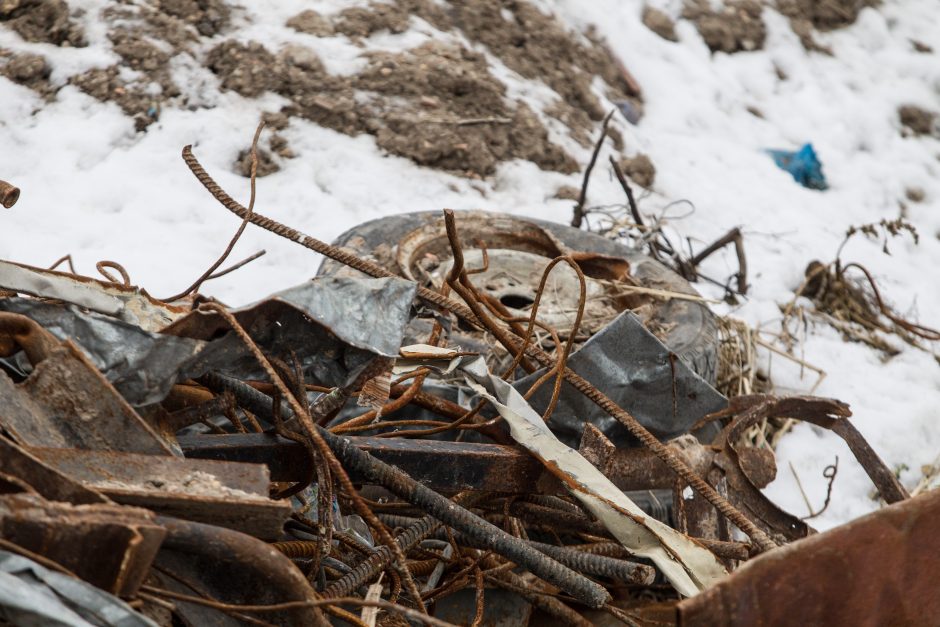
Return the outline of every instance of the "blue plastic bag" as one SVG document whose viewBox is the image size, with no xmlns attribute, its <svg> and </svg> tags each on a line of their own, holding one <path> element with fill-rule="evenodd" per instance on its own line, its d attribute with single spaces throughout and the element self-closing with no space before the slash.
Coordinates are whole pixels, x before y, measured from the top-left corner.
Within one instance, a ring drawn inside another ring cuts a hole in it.
<svg viewBox="0 0 940 627">
<path fill-rule="evenodd" d="M 771 149 L 766 152 L 771 155 L 777 166 L 791 174 L 796 181 L 806 188 L 818 190 L 825 190 L 829 188 L 822 170 L 822 166 L 811 144 L 807 142 L 797 152 Z"/>
</svg>

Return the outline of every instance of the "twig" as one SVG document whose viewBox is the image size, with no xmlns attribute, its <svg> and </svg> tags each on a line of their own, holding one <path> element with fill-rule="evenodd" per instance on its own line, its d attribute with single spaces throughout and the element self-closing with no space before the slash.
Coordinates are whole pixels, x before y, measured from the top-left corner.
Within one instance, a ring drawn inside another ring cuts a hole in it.
<svg viewBox="0 0 940 627">
<path fill-rule="evenodd" d="M 485 117 L 483 118 L 471 118 L 458 120 L 455 124 L 458 126 L 468 126 L 486 124 L 512 124 L 512 119 L 503 117 Z"/>
<path fill-rule="evenodd" d="M 243 218 L 242 222 L 223 253 L 194 283 L 180 293 L 162 300 L 166 302 L 171 302 L 181 299 L 198 290 L 203 283 L 210 278 L 227 258 L 249 223 L 256 197 L 256 180 L 258 160 L 257 153 L 257 145 L 266 121 L 262 120 L 257 127 L 252 141 L 250 153 L 251 157 L 250 182 L 250 198 L 247 210 L 247 215 Z"/>
<path fill-rule="evenodd" d="M 908 332 L 929 341 L 940 341 L 940 332 L 931 328 L 912 323 L 894 314 L 891 310 L 883 301 L 874 279 L 868 270 L 864 267 L 857 263 L 848 263 L 842 269 L 842 273 L 852 267 L 856 268 L 862 272 L 870 285 L 877 305 L 878 305 L 880 312 L 890 320 Z"/>
<path fill-rule="evenodd" d="M 754 340 L 756 344 L 765 348 L 770 351 L 795 363 L 802 367 L 807 368 L 817 373 L 819 376 L 808 393 L 813 395 L 827 375 L 826 371 L 780 349 L 758 337 Z"/>
<path fill-rule="evenodd" d="M 578 200 L 574 210 L 571 226 L 576 228 L 580 228 L 584 217 L 584 207 L 590 176 L 597 159 L 600 150 L 607 133 L 608 124 L 616 109 L 612 109 L 603 120 L 601 128 L 601 132 L 595 145 L 592 155 L 584 173 L 583 180 Z"/>
<path fill-rule="evenodd" d="M 739 271 L 737 275 L 738 289 L 738 294 L 745 295 L 747 290 L 747 281 L 746 276 L 747 268 L 746 259 L 743 246 L 743 239 L 739 228 L 735 227 L 700 252 L 693 256 L 689 262 L 694 270 L 699 264 L 709 256 L 721 248 L 731 243 L 734 243 L 739 265 Z"/>
<path fill-rule="evenodd" d="M 633 192 L 622 170 L 613 155 L 609 155 L 609 161 L 617 178 L 627 197 L 629 206 L 634 222 L 638 227 L 643 228 L 644 223 L 640 214 L 638 208 Z M 655 257 L 656 252 L 654 247 L 650 244 L 651 251 Z"/>
</svg>

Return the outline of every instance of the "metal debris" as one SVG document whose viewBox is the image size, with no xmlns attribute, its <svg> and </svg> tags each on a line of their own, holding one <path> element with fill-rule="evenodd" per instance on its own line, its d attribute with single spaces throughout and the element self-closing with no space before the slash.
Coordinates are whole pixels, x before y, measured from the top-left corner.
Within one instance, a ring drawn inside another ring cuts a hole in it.
<svg viewBox="0 0 940 627">
<path fill-rule="evenodd" d="M 724 397 L 714 389 L 718 338 L 713 315 L 688 284 L 657 261 L 570 227 L 481 213 L 403 216 L 343 235 L 342 248 L 308 237 L 241 206 L 216 185 L 187 148 L 183 158 L 218 201 L 244 219 L 329 257 L 321 277 L 233 310 L 192 293 L 176 304 L 154 300 L 125 277 L 120 284 L 0 261 L 0 620 L 76 625 L 273 624 L 391 624 L 394 619 L 427 624 L 526 625 L 550 619 L 573 625 L 654 620 L 659 624 L 779 624 L 787 616 L 836 625 L 829 590 L 867 589 L 846 611 L 880 613 L 886 624 L 920 611 L 898 593 L 887 606 L 869 607 L 884 592 L 936 579 L 932 563 L 896 556 L 931 553 L 927 521 L 938 499 L 928 495 L 914 502 L 847 419 L 847 406 L 823 398 Z M 773 505 L 760 492 L 777 472 L 772 451 L 746 446 L 745 430 L 763 420 L 786 416 L 831 429 L 844 438 L 892 509 L 815 538 L 809 525 Z M 832 587 L 825 555 L 833 547 L 851 558 L 852 586 Z M 876 532 L 891 538 L 891 545 L 874 549 Z M 893 565 L 872 577 L 873 560 Z M 810 580 L 814 597 L 797 595 Z"/>
</svg>

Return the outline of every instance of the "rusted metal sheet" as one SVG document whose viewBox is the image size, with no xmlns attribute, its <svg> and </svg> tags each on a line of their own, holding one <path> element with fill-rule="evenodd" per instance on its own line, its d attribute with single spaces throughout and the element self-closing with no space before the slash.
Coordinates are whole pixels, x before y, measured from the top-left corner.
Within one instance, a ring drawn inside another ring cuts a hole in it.
<svg viewBox="0 0 940 627">
<path fill-rule="evenodd" d="M 19 443 L 31 446 L 72 447 L 99 450 L 121 450 L 145 454 L 172 455 L 171 448 L 126 402 L 73 344 L 65 342 L 36 365 L 34 370 L 23 383 L 15 386 L 6 374 L 0 373 L 0 422 Z"/>
<path fill-rule="evenodd" d="M 103 504 L 74 506 L 63 503 L 47 501 L 35 494 L 10 494 L 0 496 L 0 536 L 26 549 L 42 555 L 60 564 L 94 585 L 119 596 L 133 596 L 145 577 L 165 535 L 165 530 L 154 522 L 154 514 L 142 509 Z"/>
<path fill-rule="evenodd" d="M 23 315 L 34 321 L 60 341 L 70 340 L 79 346 L 92 363 L 132 406 L 142 406 L 162 401 L 180 375 L 187 376 L 186 368 L 205 347 L 207 343 L 187 338 L 180 338 L 151 332 L 113 317 L 86 310 L 78 306 L 29 298 L 0 298 L 0 310 Z"/>
<path fill-rule="evenodd" d="M 32 267 L 27 265 L 0 260 L 0 287 L 30 295 L 67 301 L 101 313 L 111 315 L 149 331 L 159 331 L 188 312 L 188 308 L 168 305 L 151 297 L 141 289 L 97 280 L 92 278 Z"/>
<path fill-rule="evenodd" d="M 940 534 L 940 489 L 887 507 L 835 529 L 803 539 L 750 560 L 723 582 L 697 596 L 681 602 L 678 606 L 679 626 L 768 627 L 798 625 L 824 625 L 828 627 L 876 627 L 898 625 L 936 625 L 940 616 L 940 595 L 937 590 L 940 579 Z"/>
<path fill-rule="evenodd" d="M 395 465 L 419 482 L 435 490 L 477 490 L 481 491 L 531 493 L 543 488 L 558 487 L 557 481 L 544 482 L 546 475 L 538 461 L 518 448 L 492 444 L 462 443 L 399 438 L 349 437 L 356 447 L 366 451 L 382 461 Z M 179 435 L 179 443 L 186 457 L 268 464 L 273 481 L 302 480 L 309 471 L 309 456 L 302 445 L 278 436 L 267 434 L 234 434 L 230 435 Z M 639 490 L 672 488 L 674 474 L 657 458 L 646 449 L 618 449 L 610 455 L 606 468 L 613 482 L 623 490 Z M 353 472 L 350 477 L 357 482 L 362 479 Z"/>
<path fill-rule="evenodd" d="M 268 540 L 276 540 L 281 533 L 283 524 L 292 511 L 289 501 L 275 501 L 268 498 L 269 472 L 266 465 L 134 454 L 117 452 L 68 449 L 40 448 L 31 450 L 43 462 L 84 485 L 103 494 L 118 503 L 148 508 L 158 513 L 225 527 Z"/>
</svg>

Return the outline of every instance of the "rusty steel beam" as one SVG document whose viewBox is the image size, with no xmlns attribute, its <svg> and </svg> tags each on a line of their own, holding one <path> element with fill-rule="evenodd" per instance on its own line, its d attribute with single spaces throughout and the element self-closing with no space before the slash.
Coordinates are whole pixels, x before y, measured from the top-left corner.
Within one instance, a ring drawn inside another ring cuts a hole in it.
<svg viewBox="0 0 940 627">
<path fill-rule="evenodd" d="M 284 522 L 291 513 L 289 501 L 275 501 L 268 498 L 270 480 L 268 468 L 262 464 L 253 464 L 105 451 L 47 448 L 33 448 L 30 452 L 52 468 L 91 489 L 105 495 L 117 503 L 147 508 L 161 514 L 229 528 L 266 540 L 275 540 L 280 536 Z"/>
<path fill-rule="evenodd" d="M 398 438 L 349 437 L 356 447 L 369 453 L 382 461 L 396 466 L 417 481 L 434 490 L 454 491 L 471 490 L 510 493 L 533 493 L 546 488 L 554 492 L 561 487 L 546 474 L 538 460 L 520 448 L 493 444 L 465 443 Z M 302 445 L 271 434 L 234 434 L 230 435 L 188 435 L 178 437 L 185 457 L 268 464 L 272 481 L 298 481 L 306 477 L 310 467 L 307 453 Z M 675 476 L 655 455 L 644 449 L 616 449 L 610 453 L 604 470 L 616 485 L 623 490 L 638 490 L 672 488 Z M 362 482 L 363 477 L 351 476 L 354 482 Z"/>
</svg>

